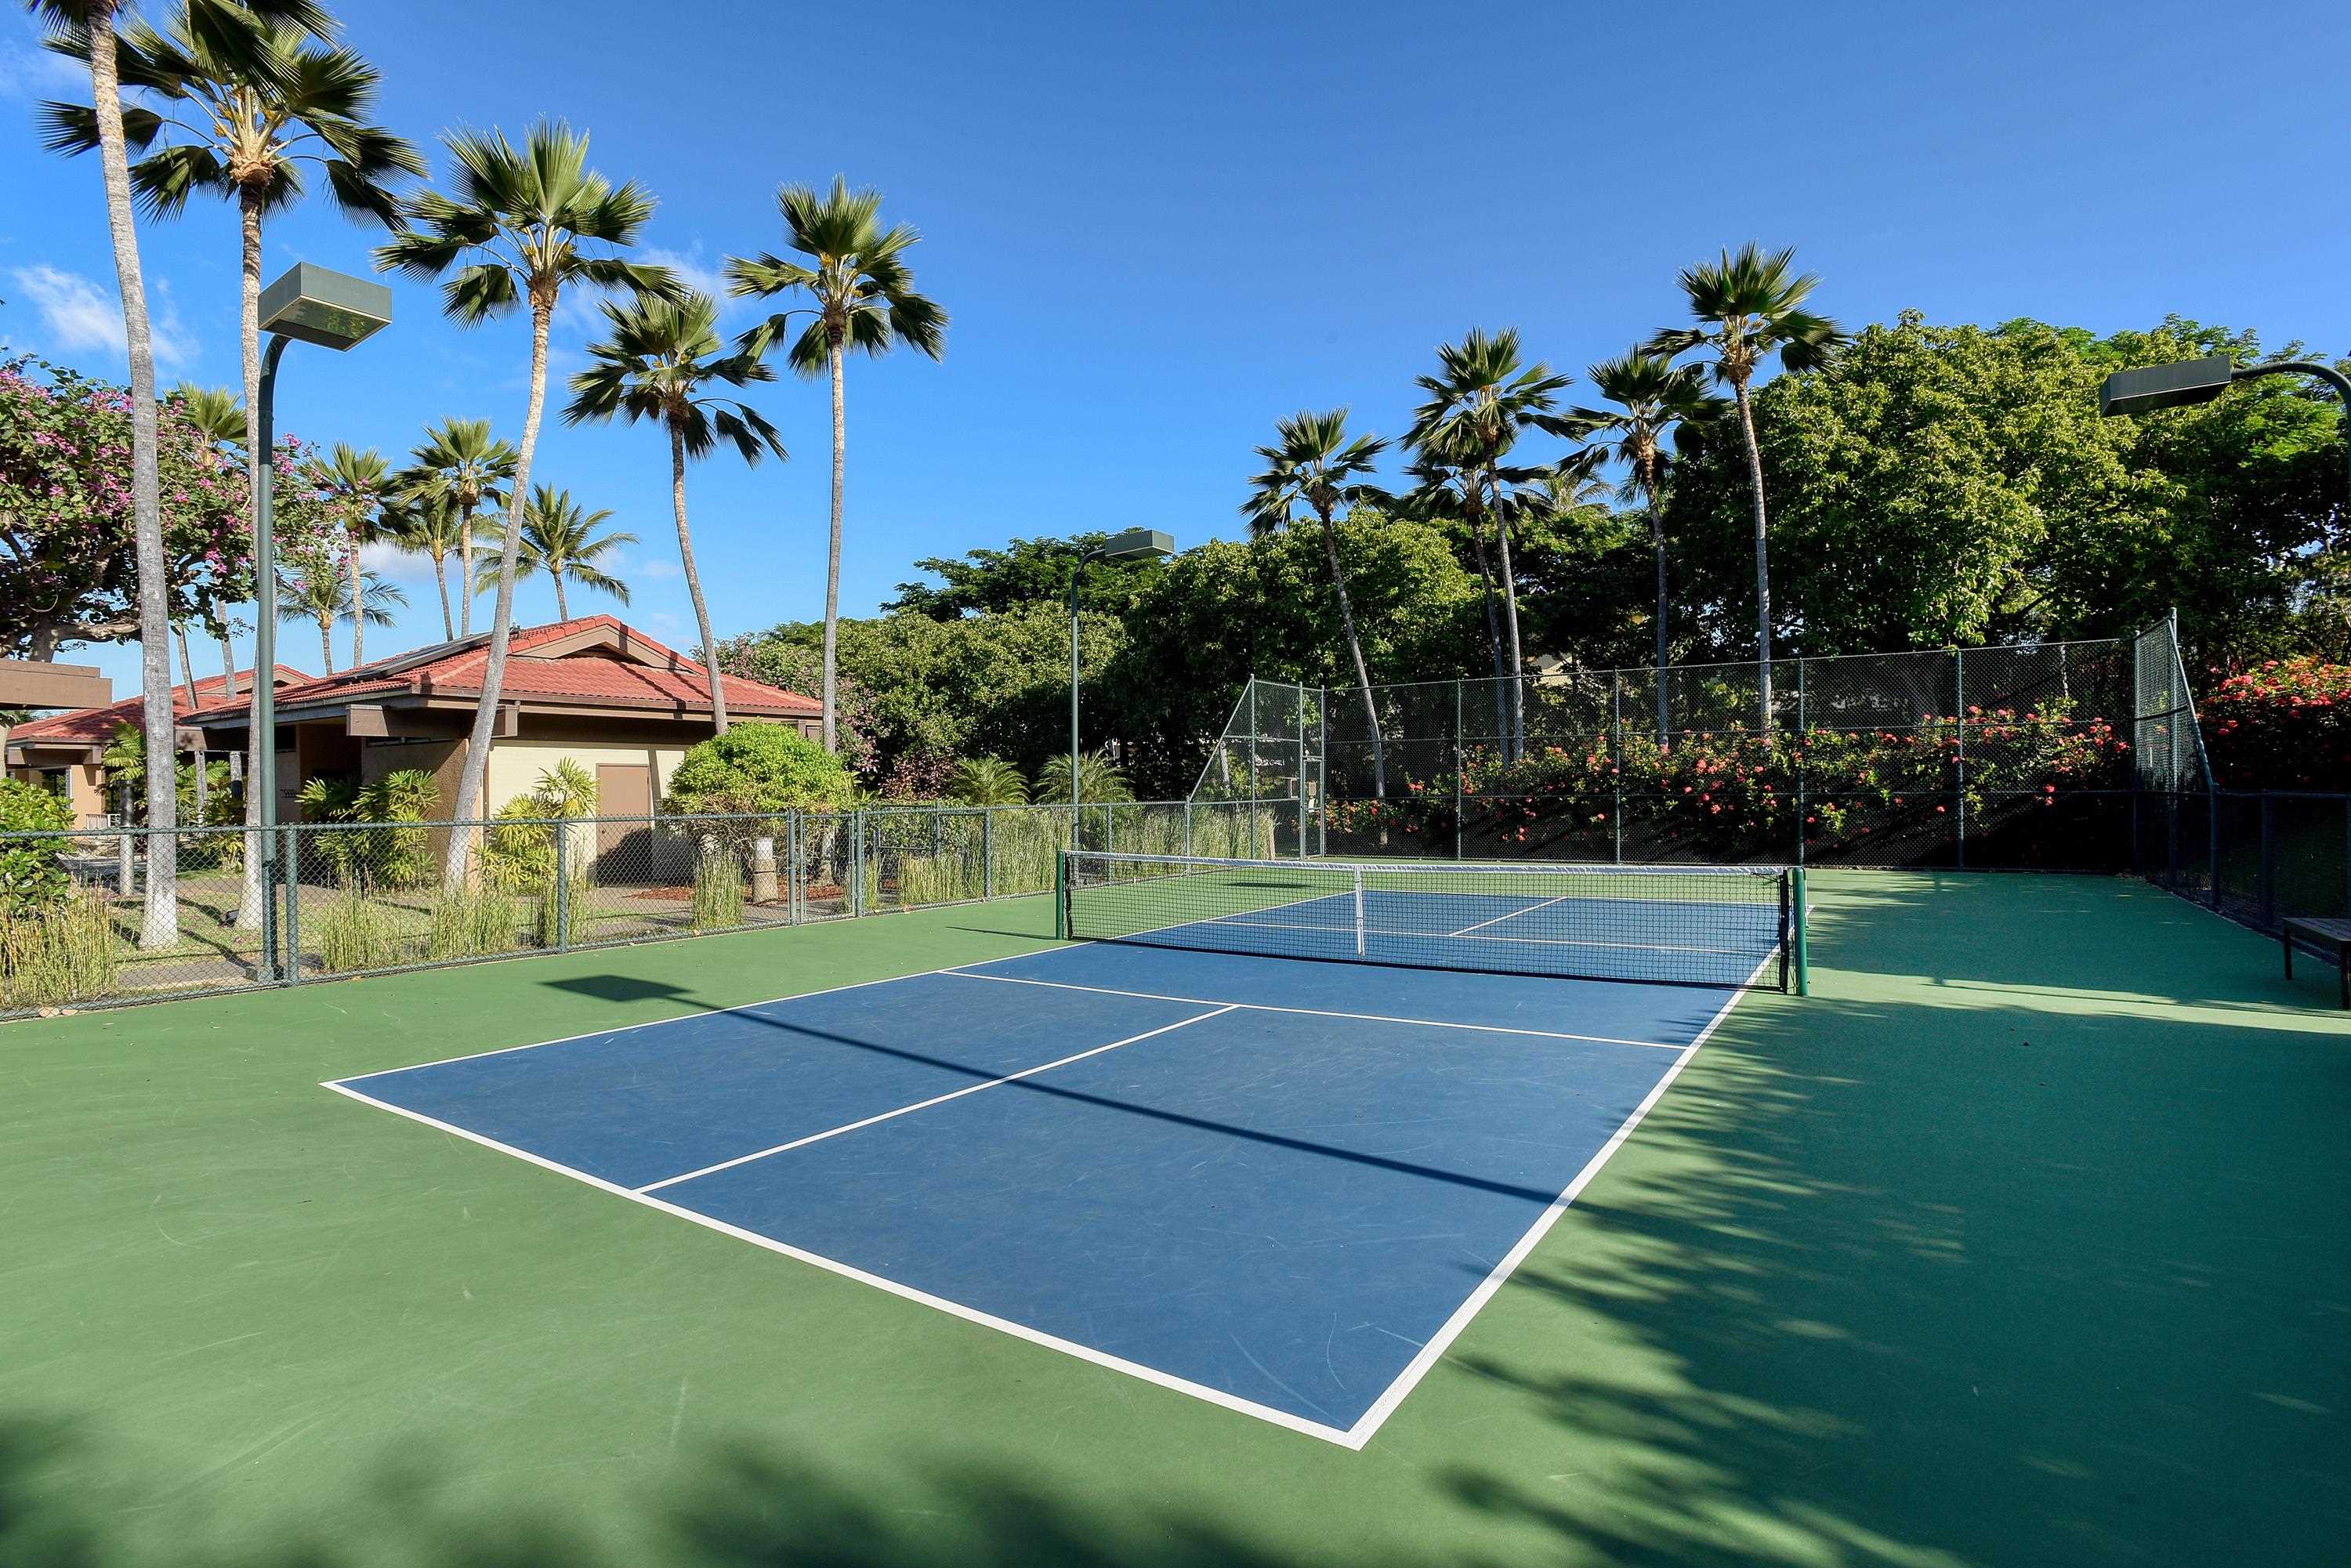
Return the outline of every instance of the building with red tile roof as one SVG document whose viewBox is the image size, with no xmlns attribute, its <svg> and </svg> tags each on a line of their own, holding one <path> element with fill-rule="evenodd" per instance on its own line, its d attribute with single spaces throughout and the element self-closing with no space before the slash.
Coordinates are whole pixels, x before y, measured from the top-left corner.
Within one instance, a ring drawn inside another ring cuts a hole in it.
<svg viewBox="0 0 2351 1568">
<path fill-rule="evenodd" d="M 66 799 L 84 826 L 102 820 L 108 810 L 102 753 L 119 727 L 141 724 L 142 698 L 135 695 L 106 705 L 50 715 L 11 727 L 6 732 L 5 764 L 8 777 L 45 786 Z M 228 677 L 216 675 L 197 680 L 192 698 L 189 685 L 176 682 L 172 688 L 175 719 L 185 739 L 195 741 L 192 722 L 201 711 L 232 706 L 225 695 Z M 311 682 L 313 676 L 283 664 L 276 666 L 276 685 L 280 692 Z M 236 672 L 235 687 L 240 694 L 251 693 L 253 671 Z M 243 695 L 233 706 L 242 709 Z"/>
<path fill-rule="evenodd" d="M 606 614 L 512 631 L 483 807 L 491 812 L 536 786 L 540 775 L 569 758 L 597 778 L 601 815 L 649 814 L 666 789 L 668 775 L 688 747 L 716 732 L 705 665 Z M 298 792 L 309 779 L 338 776 L 366 784 L 402 768 L 431 771 L 440 782 L 444 814 L 451 810 L 482 687 L 490 638 L 486 631 L 277 689 L 280 820 L 299 821 Z M 811 737 L 821 730 L 818 700 L 747 678 L 727 674 L 722 678 L 729 718 L 792 724 Z M 242 701 L 204 707 L 189 722 L 228 743 L 242 744 L 248 706 Z"/>
</svg>

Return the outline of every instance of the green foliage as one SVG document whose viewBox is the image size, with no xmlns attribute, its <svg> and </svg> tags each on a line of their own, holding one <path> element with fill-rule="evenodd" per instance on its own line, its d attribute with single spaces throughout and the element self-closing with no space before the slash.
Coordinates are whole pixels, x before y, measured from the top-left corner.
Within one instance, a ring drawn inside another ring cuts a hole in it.
<svg viewBox="0 0 2351 1568">
<path fill-rule="evenodd" d="M 424 822 L 439 802 L 438 783 L 429 771 L 401 768 L 364 786 L 344 776 L 319 775 L 306 781 L 298 798 L 309 822 L 379 824 L 366 828 L 334 828 L 300 835 L 307 865 L 325 869 L 348 888 L 404 889 L 422 886 L 431 879 L 433 870 L 429 831 L 398 824 Z"/>
<path fill-rule="evenodd" d="M 949 797 L 963 804 L 974 806 L 1008 806 L 1026 804 L 1029 794 L 1028 782 L 1017 768 L 995 756 L 967 759 L 958 764 L 949 782 Z"/>
<path fill-rule="evenodd" d="M 590 855 L 576 829 L 555 827 L 554 822 L 592 816 L 596 809 L 598 789 L 593 775 L 575 758 L 564 758 L 541 773 L 533 789 L 509 800 L 495 813 L 482 845 L 481 866 L 485 884 L 503 892 L 542 895 L 549 905 L 539 920 L 544 933 L 553 933 L 552 890 L 557 857 L 557 833 L 574 835 L 564 844 L 567 875 L 577 888 L 585 884 Z"/>
<path fill-rule="evenodd" d="M 2223 679 L 2202 701 L 2201 723 L 2216 784 L 2222 789 L 2331 790 L 2351 789 L 2351 667 L 2304 657 L 2266 661 L 2253 669 Z"/>
<path fill-rule="evenodd" d="M 60 1006 L 104 998 L 115 991 L 120 945 L 105 900 L 94 892 L 28 908 L 0 904 L 0 1009 Z"/>
<path fill-rule="evenodd" d="M 907 612 L 946 622 L 971 615 L 1006 612 L 1033 604 L 1065 601 L 1078 557 L 1109 539 L 1107 531 L 1085 531 L 1064 538 L 1013 538 L 1004 549 L 974 549 L 962 559 L 927 558 L 915 560 L 914 567 L 941 579 L 943 586 L 910 581 L 898 584 L 899 598 L 882 606 L 885 612 Z M 1087 567 L 1081 599 L 1081 606 L 1117 616 L 1129 612 L 1164 564 L 1158 558 L 1122 561 L 1099 560 Z"/>
<path fill-rule="evenodd" d="M 773 724 L 742 723 L 690 748 L 670 777 L 669 808 L 676 812 L 778 812 L 789 810 L 834 810 L 848 804 L 855 794 L 855 784 L 839 759 L 790 727 Z"/>
<path fill-rule="evenodd" d="M 1134 791 L 1123 771 L 1103 752 L 1089 752 L 1079 757 L 1078 778 L 1081 802 L 1088 804 L 1133 800 Z M 1058 801 L 1066 804 L 1071 799 L 1071 758 L 1065 753 L 1049 758 L 1038 771 L 1036 796 L 1040 803 Z"/>
<path fill-rule="evenodd" d="M 62 838 L 0 839 L 0 918 L 10 918 L 55 906 L 68 899 L 71 880 L 57 862 L 57 855 L 67 848 L 68 841 Z M 0 779 L 0 833 L 44 832 L 71 828 L 73 816 L 65 800 L 35 785 L 13 779 Z"/>
<path fill-rule="evenodd" d="M 431 906 L 426 939 L 426 956 L 436 961 L 511 952 L 521 946 L 516 900 L 486 883 L 481 889 L 444 888 Z"/>
<path fill-rule="evenodd" d="M 362 972 L 397 966 L 408 957 L 404 925 L 399 911 L 360 887 L 348 886 L 320 910 L 305 917 L 303 931 L 306 940 L 316 946 L 323 968 L 331 973 Z"/>
<path fill-rule="evenodd" d="M 705 841 L 695 859 L 690 904 L 690 928 L 697 933 L 739 926 L 745 919 L 746 890 L 741 863 L 729 847 Z"/>
</svg>

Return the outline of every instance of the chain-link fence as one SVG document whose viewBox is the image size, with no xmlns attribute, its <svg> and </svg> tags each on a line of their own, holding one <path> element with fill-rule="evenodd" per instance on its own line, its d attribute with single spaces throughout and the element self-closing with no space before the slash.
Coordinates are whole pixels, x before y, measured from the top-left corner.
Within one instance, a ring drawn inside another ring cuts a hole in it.
<svg viewBox="0 0 2351 1568">
<path fill-rule="evenodd" d="M 1295 852 L 1300 814 L 1296 800 L 1085 804 L 1073 836 L 1070 807 L 894 806 L 831 813 L 495 819 L 469 823 L 408 821 L 287 824 L 265 835 L 233 827 L 153 832 L 141 828 L 0 834 L 0 1016 L 305 981 L 488 958 L 815 922 L 1050 891 L 1058 852 L 1069 847 L 1254 858 Z M 162 852 L 177 861 L 171 940 L 143 941 L 148 858 Z M 469 839 L 469 877 L 453 887 L 441 875 L 453 834 Z"/>
<path fill-rule="evenodd" d="M 1561 673 L 1509 682 L 1465 679 L 1330 691 L 1253 680 L 1209 758 L 1193 798 L 1221 800 L 1293 793 L 1302 805 L 1298 852 L 1488 858 L 2126 870 L 2134 863 L 2135 802 L 2147 787 L 2133 768 L 2134 733 L 2146 727 L 2147 662 L 2178 662 L 2168 622 L 2156 638 L 1776 661 L 1771 725 L 1762 716 L 1754 664 Z M 2154 684 L 2166 693 L 2186 690 L 2168 673 Z"/>
</svg>

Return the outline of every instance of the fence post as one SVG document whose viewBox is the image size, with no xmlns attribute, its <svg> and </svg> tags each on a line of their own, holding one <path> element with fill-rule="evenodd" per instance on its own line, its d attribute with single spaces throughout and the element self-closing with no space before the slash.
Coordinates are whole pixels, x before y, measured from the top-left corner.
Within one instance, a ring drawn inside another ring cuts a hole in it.
<svg viewBox="0 0 2351 1568">
<path fill-rule="evenodd" d="M 568 819 L 559 821 L 555 828 L 554 894 L 556 907 L 555 926 L 555 945 L 558 952 L 568 948 L 569 910 L 568 869 L 569 826 Z"/>
<path fill-rule="evenodd" d="M 1796 811 L 1795 815 L 1796 866 L 1804 866 L 1807 848 L 1808 797 L 1806 768 L 1809 745 L 1808 719 L 1805 687 L 1805 660 L 1800 655 L 1796 661 L 1796 695 L 1797 715 L 1795 750 Z"/>
<path fill-rule="evenodd" d="M 2264 789 L 2260 795 L 2259 862 L 2258 883 L 2261 924 L 2263 929 L 2273 929 L 2275 925 L 2275 887 L 2274 883 L 2273 795 Z"/>
<path fill-rule="evenodd" d="M 300 844 L 298 827 L 288 824 L 279 830 L 286 837 L 281 855 L 285 865 L 286 910 L 284 925 L 286 962 L 285 973 L 287 984 L 299 984 L 301 977 L 301 953 L 299 929 Z"/>
<path fill-rule="evenodd" d="M 2210 902 L 2215 912 L 2220 908 L 2218 792 L 2208 781 L 2206 793 L 2208 805 L 2208 879 Z"/>
<path fill-rule="evenodd" d="M 865 814 L 862 810 L 852 811 L 850 831 L 850 910 L 852 917 L 864 915 L 864 876 L 866 866 Z"/>
<path fill-rule="evenodd" d="M 1317 838 L 1316 854 L 1327 854 L 1327 818 L 1328 781 L 1327 778 L 1329 687 L 1317 688 L 1320 694 L 1318 711 L 1318 770 L 1316 812 Z"/>
<path fill-rule="evenodd" d="M 1191 856 L 1193 850 L 1192 802 L 1187 799 L 1184 804 L 1182 837 L 1182 854 L 1187 858 Z"/>
<path fill-rule="evenodd" d="M 1959 869 L 1967 869 L 1966 841 L 1967 819 L 1965 727 L 1966 718 L 1963 651 L 1954 648 L 1955 724 L 1957 737 L 1956 758 L 1957 862 Z"/>
<path fill-rule="evenodd" d="M 991 808 L 982 810 L 983 900 L 992 900 L 994 894 L 993 862 L 993 823 L 995 810 Z"/>
<path fill-rule="evenodd" d="M 1612 671 L 1610 747 L 1612 787 L 1612 856 L 1614 863 L 1623 864 L 1623 820 L 1624 805 L 1621 767 L 1622 750 L 1621 671 Z"/>
<path fill-rule="evenodd" d="M 1307 837 L 1304 807 L 1306 789 L 1304 776 L 1305 746 L 1303 687 L 1301 683 L 1296 688 L 1297 767 L 1294 777 L 1294 793 L 1300 804 L 1301 815 L 1298 823 L 1298 858 L 1305 860 Z"/>
<path fill-rule="evenodd" d="M 796 809 L 786 813 L 787 901 L 787 925 L 796 925 L 801 923 L 803 890 L 800 847 L 800 814 Z"/>
<path fill-rule="evenodd" d="M 1458 862 L 1463 858 L 1463 823 L 1465 806 L 1465 786 L 1466 753 L 1463 745 L 1463 682 L 1458 678 L 1454 681 L 1456 702 L 1455 724 L 1453 732 L 1455 842 L 1453 858 Z"/>
</svg>

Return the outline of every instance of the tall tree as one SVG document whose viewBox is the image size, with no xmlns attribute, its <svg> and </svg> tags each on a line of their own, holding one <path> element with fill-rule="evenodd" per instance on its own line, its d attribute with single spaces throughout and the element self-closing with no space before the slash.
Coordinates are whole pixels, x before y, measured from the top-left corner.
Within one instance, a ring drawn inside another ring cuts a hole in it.
<svg viewBox="0 0 2351 1568">
<path fill-rule="evenodd" d="M 1667 548 L 1661 498 L 1671 459 L 1666 438 L 1683 419 L 1703 414 L 1708 407 L 1698 367 L 1674 364 L 1667 356 L 1638 349 L 1591 366 L 1585 373 L 1601 397 L 1616 405 L 1614 409 L 1575 408 L 1568 417 L 1586 438 L 1604 442 L 1605 450 L 1626 466 L 1624 498 L 1642 504 L 1649 528 L 1656 578 L 1656 686 L 1657 737 L 1662 745 L 1668 732 L 1668 697 L 1664 673 L 1670 662 Z"/>
<path fill-rule="evenodd" d="M 1760 722 L 1764 732 L 1772 728 L 1772 625 L 1770 608 L 1765 485 L 1750 392 L 1750 380 L 1775 351 L 1787 369 L 1802 371 L 1823 365 L 1842 340 L 1835 322 L 1801 308 L 1820 281 L 1815 274 L 1795 274 L 1792 247 L 1766 254 L 1751 241 L 1734 254 L 1725 249 L 1716 262 L 1701 262 L 1681 271 L 1679 280 L 1697 326 L 1659 330 L 1646 347 L 1652 352 L 1673 357 L 1692 350 L 1708 350 L 1715 380 L 1732 388 L 1748 461 L 1757 586 Z"/>
<path fill-rule="evenodd" d="M 542 570 L 549 576 L 556 592 L 559 620 L 569 620 L 565 585 L 567 578 L 627 604 L 630 597 L 626 583 L 602 571 L 596 562 L 620 546 L 636 542 L 638 536 L 622 530 L 599 535 L 596 530 L 613 517 L 611 509 L 586 511 L 567 490 L 538 485 L 526 505 L 512 575 L 517 581 Z M 489 588 L 506 565 L 502 556 L 484 560 L 476 592 Z"/>
<path fill-rule="evenodd" d="M 756 466 L 768 452 L 781 461 L 788 456 L 773 424 L 737 398 L 711 395 L 710 388 L 774 381 L 774 371 L 747 348 L 722 355 L 715 300 L 690 291 L 674 301 L 649 298 L 604 306 L 610 335 L 589 348 L 592 365 L 570 379 L 573 399 L 563 413 L 568 423 L 612 419 L 659 421 L 668 435 L 674 517 L 683 570 L 696 618 L 710 686 L 716 731 L 724 735 L 728 726 L 716 644 L 692 548 L 685 493 L 686 462 L 709 455 L 721 438 L 732 444 L 747 465 Z"/>
<path fill-rule="evenodd" d="M 1385 502 L 1387 496 L 1366 479 L 1385 443 L 1370 435 L 1348 438 L 1346 408 L 1322 413 L 1302 412 L 1277 423 L 1278 444 L 1255 449 L 1268 466 L 1251 480 L 1251 497 L 1240 507 L 1253 538 L 1260 538 L 1290 527 L 1296 507 L 1304 506 L 1319 523 L 1324 560 L 1355 675 L 1371 746 L 1375 792 L 1385 796 L 1384 754 L 1380 724 L 1338 547 L 1334 517 L 1339 509 L 1361 502 Z"/>
<path fill-rule="evenodd" d="M 137 110 L 124 119 L 124 131 L 144 154 L 129 173 L 142 203 L 158 218 L 176 217 L 197 191 L 235 202 L 240 223 L 241 340 L 245 399 L 249 421 L 259 410 L 261 368 L 258 315 L 265 218 L 295 204 L 305 193 L 304 164 L 319 164 L 336 205 L 353 217 L 389 224 L 397 211 L 392 185 L 424 169 L 412 145 L 370 120 L 380 78 L 361 57 L 333 43 L 339 24 L 316 0 L 276 0 L 235 5 L 225 0 L 183 0 L 162 28 L 136 25 L 115 43 L 122 80 L 163 107 Z M 47 105 L 49 146 L 64 152 L 86 151 L 100 141 L 94 114 L 75 105 Z M 259 924 L 259 855 L 248 852 L 246 885 L 238 923 Z M 246 444 L 249 485 L 257 498 L 263 465 L 273 460 L 250 431 Z M 263 778 L 275 762 L 260 754 L 263 737 L 254 729 L 247 777 Z M 247 821 L 257 826 L 264 805 L 259 790 L 248 790 Z"/>
<path fill-rule="evenodd" d="M 434 570 L 445 639 L 453 640 L 458 635 L 452 614 L 446 569 L 447 558 L 460 550 L 460 522 L 456 504 L 444 496 L 407 495 L 394 499 L 390 515 L 392 538 L 402 550 L 428 557 Z"/>
<path fill-rule="evenodd" d="M 388 465 L 381 453 L 372 448 L 361 450 L 338 441 L 314 478 L 329 516 L 340 526 L 343 538 L 343 553 L 349 576 L 348 595 L 353 603 L 363 603 L 361 552 L 365 546 L 390 537 L 391 528 L 383 513 L 390 485 Z M 363 632 L 371 617 L 350 617 L 353 632 L 352 667 L 364 664 Z M 387 624 L 389 620 L 377 620 L 372 623 Z"/>
<path fill-rule="evenodd" d="M 778 312 L 744 337 L 744 348 L 756 355 L 789 334 L 792 315 L 813 318 L 792 341 L 787 359 L 803 377 L 830 372 L 832 418 L 832 469 L 821 704 L 824 745 L 831 750 L 836 744 L 835 698 L 846 440 L 843 361 L 851 348 L 877 358 L 902 342 L 937 361 L 943 352 L 947 313 L 915 289 L 904 256 L 921 236 L 905 225 L 883 228 L 879 218 L 880 193 L 869 189 L 851 193 L 838 175 L 828 193 L 799 185 L 785 185 L 778 194 L 789 249 L 809 259 L 806 264 L 768 255 L 729 258 L 726 269 L 733 294 L 751 297 L 807 296 L 809 307 Z"/>
<path fill-rule="evenodd" d="M 392 607 L 405 604 L 405 593 L 371 570 L 350 573 L 341 557 L 348 553 L 340 544 L 328 544 L 287 560 L 280 580 L 279 621 L 290 623 L 313 621 L 319 627 L 325 674 L 335 670 L 330 634 L 336 623 L 357 625 L 362 622 L 386 628 L 393 623 Z"/>
<path fill-rule="evenodd" d="M 588 165 L 588 137 L 559 121 L 540 121 L 518 150 L 500 132 L 454 132 L 444 140 L 455 162 L 451 193 L 425 190 L 403 204 L 408 226 L 376 252 L 379 266 L 421 278 L 444 278 L 444 311 L 462 325 L 474 326 L 527 306 L 531 319 L 528 399 L 512 482 L 513 494 L 526 495 L 544 410 L 549 342 L 553 316 L 566 285 L 676 296 L 680 287 L 669 270 L 611 255 L 635 243 L 656 202 L 632 181 L 615 184 Z M 457 821 L 472 820 L 480 807 L 510 637 L 514 566 L 518 558 L 521 507 L 507 507 L 492 627 L 480 697 L 453 809 Z M 463 884 L 471 864 L 471 835 L 451 833 L 444 876 L 450 885 Z"/>
<path fill-rule="evenodd" d="M 459 557 L 461 584 L 473 582 L 474 517 L 484 507 L 503 507 L 515 476 L 519 454 L 507 442 L 493 438 L 489 421 L 450 419 L 427 428 L 425 443 L 412 450 L 410 465 L 398 475 L 394 486 L 402 496 L 429 502 L 455 515 L 455 547 Z M 456 635 L 471 636 L 471 591 L 460 595 Z"/>
<path fill-rule="evenodd" d="M 1573 429 L 1556 413 L 1556 397 L 1571 381 L 1542 363 L 1522 364 L 1519 333 L 1512 328 L 1490 334 L 1473 328 L 1458 345 L 1438 345 L 1439 372 L 1415 378 L 1426 399 L 1416 410 L 1406 441 L 1425 468 L 1450 475 L 1474 539 L 1490 521 L 1498 550 L 1493 573 L 1500 580 L 1505 610 L 1507 668 L 1502 695 L 1511 749 L 1522 745 L 1522 660 L 1515 576 L 1509 528 L 1499 506 L 1501 486 L 1533 477 L 1535 469 L 1512 470 L 1507 462 L 1521 432 L 1531 427 L 1563 435 Z"/>
</svg>

